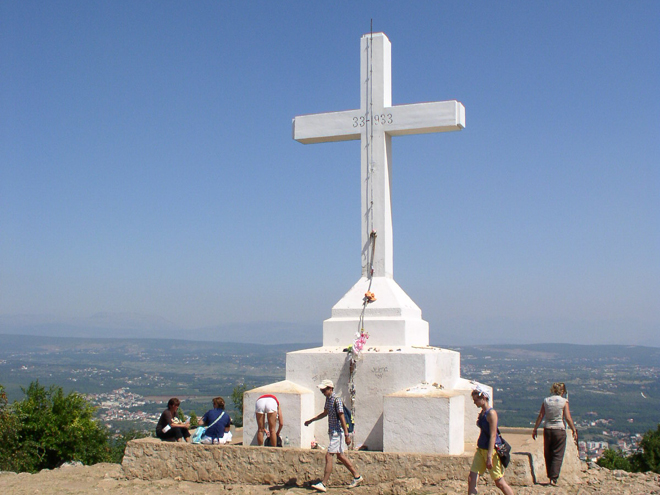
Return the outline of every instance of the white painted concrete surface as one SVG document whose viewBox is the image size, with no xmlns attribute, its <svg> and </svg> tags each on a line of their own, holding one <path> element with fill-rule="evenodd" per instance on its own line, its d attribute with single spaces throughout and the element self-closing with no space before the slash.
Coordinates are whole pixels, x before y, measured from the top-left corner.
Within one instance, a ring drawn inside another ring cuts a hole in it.
<svg viewBox="0 0 660 495">
<path fill-rule="evenodd" d="M 431 453 L 455 455 L 462 455 L 464 448 L 464 432 L 463 428 L 464 408 L 464 397 L 460 392 L 441 389 L 429 384 L 419 384 L 413 387 L 385 396 L 384 401 L 383 439 L 384 451 L 391 452 Z"/>
<path fill-rule="evenodd" d="M 244 395 L 243 416 L 244 423 L 243 430 L 243 439 L 244 445 L 257 445 L 257 425 L 255 411 L 255 405 L 258 398 L 263 395 L 270 394 L 278 398 L 283 415 L 284 426 L 280 435 L 283 441 L 288 437 L 290 446 L 309 448 L 313 439 L 312 432 L 303 427 L 303 423 L 313 412 L 314 407 L 312 390 L 300 386 L 290 381 L 286 380 L 247 391 Z"/>
<path fill-rule="evenodd" d="M 428 323 L 422 319 L 421 310 L 393 279 L 386 277 L 374 277 L 371 282 L 363 276 L 342 298 L 332 309 L 332 317 L 323 323 L 323 346 L 348 346 L 354 341 L 356 332 L 360 331 L 360 316 L 364 310 L 364 328 L 370 335 L 368 342 L 370 346 L 386 345 L 393 346 L 428 346 L 429 331 Z M 363 307 L 364 295 L 369 290 L 373 292 L 377 299 Z"/>
<path fill-rule="evenodd" d="M 453 351 L 431 347 L 418 348 L 412 347 L 368 347 L 358 364 L 354 379 L 356 391 L 356 399 L 354 408 L 355 434 L 354 440 L 357 446 L 365 445 L 372 450 L 381 450 L 383 446 L 383 397 L 422 382 L 441 385 L 450 389 L 460 380 L 460 355 Z M 288 353 L 286 375 L 288 380 L 310 389 L 324 379 L 330 379 L 335 383 L 337 395 L 348 399 L 349 361 L 342 347 L 321 347 Z M 327 422 L 323 420 L 310 425 L 317 440 L 322 443 L 327 442 Z M 314 398 L 316 415 L 324 409 L 325 397 L 318 391 Z M 459 429 L 463 429 L 463 422 L 461 418 Z"/>
<path fill-rule="evenodd" d="M 323 323 L 323 347 L 287 353 L 286 381 L 248 392 L 245 397 L 245 442 L 253 442 L 257 424 L 252 420 L 254 403 L 260 394 L 269 393 L 280 396 L 287 426 L 283 433 L 297 446 L 308 447 L 312 438 L 327 445 L 327 419 L 304 428 L 303 423 L 323 410 L 325 398 L 315 385 L 328 378 L 335 383 L 335 391 L 350 405 L 348 388 L 350 369 L 345 348 L 352 344 L 360 327 L 360 316 L 364 308 L 364 329 L 370 336 L 353 376 L 356 393 L 353 413 L 355 422 L 354 446 L 365 445 L 371 450 L 437 452 L 456 454 L 463 452 L 463 441 L 476 440 L 474 421 L 478 412 L 469 397 L 472 386 L 460 377 L 460 353 L 428 346 L 429 329 L 420 309 L 393 279 L 393 260 L 391 186 L 392 136 L 458 130 L 465 128 L 465 110 L 461 102 L 451 101 L 392 106 L 391 84 L 391 44 L 383 32 L 361 37 L 361 92 L 360 109 L 295 117 L 293 124 L 293 138 L 305 144 L 359 139 L 361 143 L 361 196 L 362 239 L 361 258 L 362 276 L 332 309 L 331 317 Z M 364 294 L 368 289 L 375 294 L 377 300 L 363 307 Z M 416 387 L 425 392 L 411 393 L 410 387 Z M 426 425 L 426 430 L 412 425 Z"/>
</svg>

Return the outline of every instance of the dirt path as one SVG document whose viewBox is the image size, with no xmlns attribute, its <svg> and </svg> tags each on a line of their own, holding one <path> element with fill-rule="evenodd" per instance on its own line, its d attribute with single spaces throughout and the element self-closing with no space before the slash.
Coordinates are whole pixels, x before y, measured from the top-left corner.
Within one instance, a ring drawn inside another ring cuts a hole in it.
<svg viewBox="0 0 660 495">
<path fill-rule="evenodd" d="M 318 492 L 306 487 L 235 485 L 227 485 L 220 483 L 198 483 L 173 480 L 128 480 L 124 477 L 121 466 L 117 464 L 98 464 L 93 466 L 64 467 L 54 470 L 45 470 L 36 474 L 0 473 L 0 494 L 5 495 L 51 494 L 60 495 L 87 494 L 121 494 L 132 495 L 155 494 L 189 495 L 204 494 L 260 495 L 272 494 L 281 495 L 307 495 Z M 563 486 L 555 487 L 538 485 L 531 487 L 513 487 L 516 495 L 585 495 L 592 494 L 625 495 L 660 494 L 660 475 L 613 472 L 601 469 L 590 469 L 583 475 L 582 484 L 571 486 Z M 328 493 L 359 495 L 464 495 L 466 488 L 464 481 L 449 481 L 437 486 L 423 486 L 417 479 L 406 479 L 374 486 L 359 487 L 353 490 L 331 486 Z M 491 484 L 480 480 L 479 491 L 480 495 L 497 495 L 501 493 Z"/>
</svg>

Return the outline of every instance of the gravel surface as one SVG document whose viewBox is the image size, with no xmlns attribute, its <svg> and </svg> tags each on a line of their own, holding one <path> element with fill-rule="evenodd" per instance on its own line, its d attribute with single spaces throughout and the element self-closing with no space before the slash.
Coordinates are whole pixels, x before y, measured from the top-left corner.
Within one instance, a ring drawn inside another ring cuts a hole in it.
<svg viewBox="0 0 660 495">
<path fill-rule="evenodd" d="M 35 474 L 1 472 L 0 477 L 0 495 L 25 494 L 99 494 L 108 493 L 132 495 L 153 494 L 210 494 L 259 495 L 264 494 L 295 495 L 319 493 L 308 487 L 272 485 L 230 485 L 219 483 L 195 483 L 171 479 L 150 481 L 125 479 L 120 465 L 103 463 L 92 466 L 67 466 L 53 470 L 45 470 Z M 610 471 L 595 467 L 583 473 L 583 482 L 572 486 L 562 485 L 555 487 L 540 485 L 528 487 L 513 487 L 516 494 L 533 495 L 539 494 L 572 495 L 602 494 L 623 495 L 660 494 L 660 475 L 652 473 L 642 474 L 631 474 L 620 471 Z M 343 487 L 330 486 L 328 493 L 363 495 L 371 494 L 386 495 L 464 495 L 466 491 L 466 481 L 451 481 L 435 486 L 422 485 L 415 477 L 390 483 L 360 487 L 350 490 Z M 501 494 L 491 482 L 482 478 L 479 483 L 479 493 L 485 495 Z"/>
</svg>

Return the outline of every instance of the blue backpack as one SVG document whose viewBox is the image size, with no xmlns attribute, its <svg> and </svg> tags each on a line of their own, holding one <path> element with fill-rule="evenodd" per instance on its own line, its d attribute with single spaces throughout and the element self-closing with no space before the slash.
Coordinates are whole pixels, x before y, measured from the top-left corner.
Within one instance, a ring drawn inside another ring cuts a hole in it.
<svg viewBox="0 0 660 495">
<path fill-rule="evenodd" d="M 352 433 L 354 430 L 354 422 L 353 422 L 351 410 L 344 404 L 343 405 L 344 415 L 348 430 L 349 433 Z M 335 403 L 335 411 L 337 414 L 336 405 L 336 400 Z"/>
</svg>

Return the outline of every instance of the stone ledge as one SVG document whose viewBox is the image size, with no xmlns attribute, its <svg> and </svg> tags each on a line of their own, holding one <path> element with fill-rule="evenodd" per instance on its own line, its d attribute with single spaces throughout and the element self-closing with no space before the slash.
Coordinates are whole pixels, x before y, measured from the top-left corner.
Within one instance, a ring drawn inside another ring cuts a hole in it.
<svg viewBox="0 0 660 495">
<path fill-rule="evenodd" d="M 536 441 L 532 439 L 532 428 L 523 428 L 501 427 L 500 430 L 505 439 L 512 445 L 512 451 L 516 454 L 525 455 L 529 458 L 533 479 L 538 483 L 546 483 L 549 481 L 546 475 L 546 469 L 544 456 L 543 439 L 543 428 L 539 432 L 540 434 Z M 587 469 L 587 465 L 580 460 L 577 446 L 571 437 L 571 432 L 567 431 L 568 435 L 564 457 L 561 469 L 560 479 L 565 482 L 573 484 L 573 485 L 582 483 L 582 478 L 581 474 Z"/>
<path fill-rule="evenodd" d="M 198 482 L 221 482 L 229 484 L 303 484 L 320 479 L 323 474 L 325 451 L 294 448 L 274 448 L 233 445 L 220 446 L 165 442 L 154 439 L 138 439 L 128 443 L 122 465 L 126 478 L 154 480 L 167 478 Z M 364 485 L 372 485 L 404 478 L 418 478 L 422 483 L 433 485 L 448 480 L 463 480 L 467 478 L 473 454 L 469 453 L 459 456 L 405 453 L 394 453 L 351 451 L 348 456 L 365 479 Z M 534 484 L 528 455 L 514 455 L 506 473 L 507 482 L 512 485 L 529 486 Z M 335 466 L 330 482 L 333 485 L 350 482 L 350 473 L 341 466 Z"/>
</svg>

